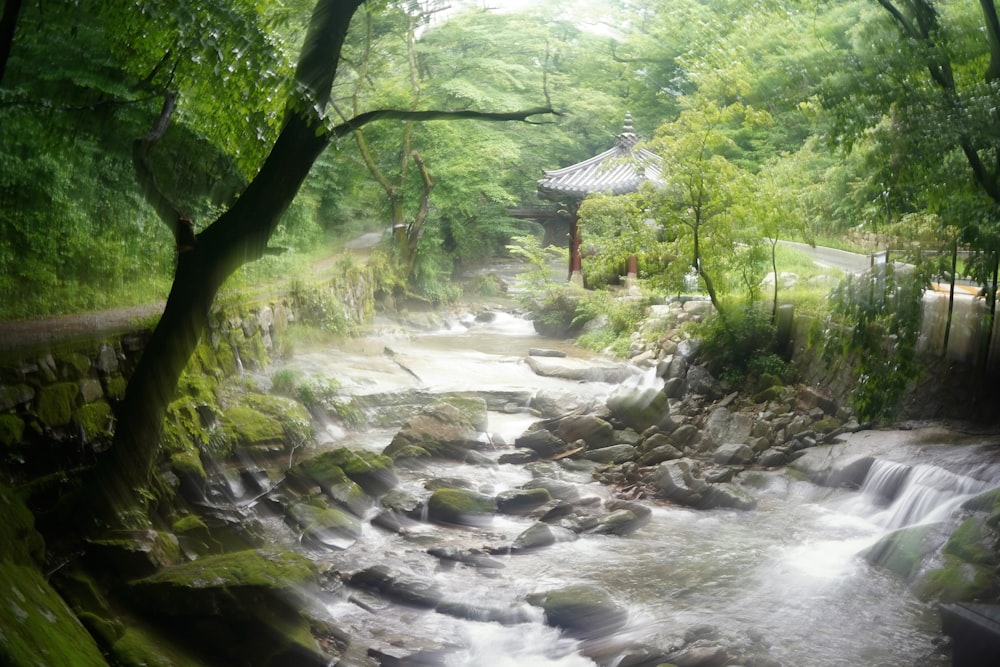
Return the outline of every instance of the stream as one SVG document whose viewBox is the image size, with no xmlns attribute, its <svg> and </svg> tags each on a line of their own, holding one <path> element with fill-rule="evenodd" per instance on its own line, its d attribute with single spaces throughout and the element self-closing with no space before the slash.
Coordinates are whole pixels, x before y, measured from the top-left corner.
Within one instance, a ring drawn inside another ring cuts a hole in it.
<svg viewBox="0 0 1000 667">
<path fill-rule="evenodd" d="M 259 517 L 272 541 L 301 548 L 335 581 L 363 568 L 381 564 L 439 588 L 444 597 L 477 608 L 508 610 L 507 622 L 473 620 L 397 603 L 348 585 L 332 585 L 314 603 L 358 646 L 377 649 L 346 657 L 340 664 L 565 666 L 645 664 L 640 658 L 621 659 L 623 646 L 681 647 L 693 637 L 721 638 L 719 644 L 756 646 L 757 664 L 797 667 L 948 665 L 948 659 L 935 649 L 940 635 L 937 607 L 912 598 L 903 581 L 870 565 L 858 554 L 892 528 L 947 518 L 962 500 L 998 484 L 997 465 L 981 466 L 986 439 L 954 445 L 941 430 L 865 432 L 852 435 L 879 455 L 862 490 L 822 488 L 782 469 L 745 471 L 735 481 L 758 500 L 756 510 L 695 510 L 648 498 L 640 500 L 653 511 L 648 524 L 629 536 L 584 534 L 529 553 L 490 555 L 493 567 L 472 567 L 435 558 L 427 550 L 449 546 L 464 551 L 509 545 L 536 519 L 497 514 L 487 526 L 472 528 L 417 522 L 397 534 L 364 522 L 361 537 L 343 549 L 319 549 L 298 543 L 296 533 L 278 518 Z M 617 385 L 537 376 L 525 362 L 530 348 L 556 349 L 588 361 L 592 356 L 567 343 L 537 336 L 528 321 L 499 310 L 488 317 L 455 316 L 419 327 L 381 321 L 370 334 L 333 349 L 303 351 L 280 363 L 315 379 L 336 378 L 343 395 L 388 397 L 396 394 L 466 392 L 488 398 L 489 431 L 498 447 L 487 454 L 495 459 L 538 417 L 525 406 L 542 395 L 574 407 L 603 400 Z M 624 626 L 598 642 L 573 637 L 545 624 L 541 609 L 525 603 L 528 595 L 579 583 L 599 585 L 628 611 Z M 531 480 L 538 467 L 506 463 L 489 466 L 437 461 L 419 468 L 399 468 L 400 490 L 426 498 L 425 482 L 437 478 L 458 479 L 491 496 Z M 314 423 L 318 444 L 299 458 L 340 446 L 382 452 L 411 408 L 381 412 L 381 422 L 357 432 L 332 421 Z M 600 503 L 616 491 L 592 480 L 590 469 L 550 463 L 549 473 L 574 486 L 581 497 Z M 886 485 L 902 486 L 887 503 Z"/>
</svg>

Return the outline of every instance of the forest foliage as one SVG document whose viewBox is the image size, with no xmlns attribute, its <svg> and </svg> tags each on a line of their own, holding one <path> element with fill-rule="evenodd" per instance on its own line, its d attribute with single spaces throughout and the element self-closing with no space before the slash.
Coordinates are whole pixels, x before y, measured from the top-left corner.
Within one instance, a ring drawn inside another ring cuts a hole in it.
<svg viewBox="0 0 1000 667">
<path fill-rule="evenodd" d="M 447 298 L 452 271 L 504 250 L 512 236 L 540 232 L 536 223 L 507 216 L 507 210 L 541 205 L 533 189 L 543 170 L 572 164 L 610 147 L 628 111 L 650 148 L 663 157 L 667 186 L 623 198 L 597 198 L 583 209 L 583 232 L 590 235 L 588 279 L 598 285 L 614 280 L 631 252 L 639 254 L 640 276 L 653 289 L 676 290 L 693 271 L 722 310 L 731 299 L 760 298 L 760 279 L 774 267 L 774 239 L 844 237 L 850 232 L 892 233 L 895 245 L 945 251 L 953 245 L 970 249 L 969 275 L 984 284 L 995 280 L 1000 243 L 996 100 L 1000 42 L 989 21 L 993 3 L 788 0 L 677 0 L 566 0 L 509 11 L 480 9 L 476 3 L 370 2 L 354 18 L 333 92 L 334 122 L 375 108 L 513 110 L 548 101 L 561 115 L 543 124 L 380 120 L 336 141 L 315 165 L 271 242 L 285 252 L 259 261 L 250 276 L 264 279 L 287 274 L 295 263 L 330 254 L 352 233 L 405 228 L 410 241 L 401 279 L 433 298 Z M 75 0 L 18 4 L 7 0 L 3 10 L 20 5 L 0 79 L 0 318 L 14 319 L 163 299 L 170 282 L 176 248 L 137 169 L 136 144 L 156 131 L 168 93 L 176 102 L 169 124 L 144 155 L 158 188 L 201 229 L 245 189 L 278 133 L 311 3 L 238 0 L 226 3 Z"/>
</svg>

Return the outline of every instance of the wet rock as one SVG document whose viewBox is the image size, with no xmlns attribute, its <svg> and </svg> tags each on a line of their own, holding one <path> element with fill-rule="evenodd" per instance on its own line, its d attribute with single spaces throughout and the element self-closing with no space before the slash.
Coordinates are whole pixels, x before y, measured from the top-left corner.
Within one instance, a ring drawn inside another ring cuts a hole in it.
<svg viewBox="0 0 1000 667">
<path fill-rule="evenodd" d="M 513 451 L 501 455 L 498 459 L 498 463 L 503 464 L 523 465 L 538 460 L 539 456 L 534 450 L 527 448 L 518 448 Z"/>
<path fill-rule="evenodd" d="M 802 385 L 797 388 L 795 399 L 795 406 L 798 411 L 806 413 L 815 408 L 820 408 L 822 412 L 828 415 L 836 415 L 838 410 L 836 402 L 832 397 L 828 391 L 818 387 Z"/>
<path fill-rule="evenodd" d="M 479 446 L 479 432 L 472 420 L 453 405 L 445 401 L 438 401 L 424 408 L 404 423 L 391 442 L 382 453 L 395 460 L 415 448 L 426 451 L 431 457 L 465 461 L 470 453 Z"/>
<path fill-rule="evenodd" d="M 440 488 L 433 493 L 427 503 L 428 519 L 437 523 L 471 526 L 483 526 L 491 522 L 495 506 L 493 498 L 467 489 L 447 488 Z"/>
<path fill-rule="evenodd" d="M 520 534 L 514 541 L 510 549 L 511 553 L 515 554 L 528 552 L 549 546 L 556 542 L 556 537 L 548 523 L 536 522 Z"/>
<path fill-rule="evenodd" d="M 652 513 L 651 509 L 639 503 L 618 499 L 606 502 L 604 507 L 612 512 L 601 520 L 601 524 L 592 532 L 620 535 L 628 535 L 638 530 L 649 523 Z"/>
<path fill-rule="evenodd" d="M 586 452 L 582 456 L 588 460 L 600 463 L 609 463 L 618 464 L 636 459 L 638 455 L 636 448 L 630 445 L 613 445 L 606 447 Z"/>
<path fill-rule="evenodd" d="M 436 608 L 437 612 L 457 618 L 465 619 L 488 623 L 493 622 L 503 625 L 515 625 L 530 622 L 534 620 L 531 610 L 522 606 L 514 606 L 507 608 L 495 608 L 476 605 L 460 601 L 442 601 Z M 427 664 L 442 664 L 436 662 Z"/>
<path fill-rule="evenodd" d="M 577 413 L 592 412 L 595 407 L 593 400 L 577 392 L 554 390 L 541 390 L 530 399 L 529 407 L 535 410 L 544 418 L 554 418 L 561 417 L 569 413 Z"/>
<path fill-rule="evenodd" d="M 303 593 L 319 586 L 313 564 L 306 557 L 296 554 L 248 550 L 209 556 L 163 569 L 148 577 L 131 582 L 129 586 L 133 601 L 144 610 L 185 628 L 185 641 L 209 655 L 218 655 L 221 661 L 233 664 L 287 665 L 319 666 L 329 664 L 329 658 L 323 655 L 300 608 L 304 604 Z"/>
<path fill-rule="evenodd" d="M 335 507 L 325 506 L 308 502 L 302 502 L 289 507 L 287 511 L 290 518 L 302 529 L 304 538 L 326 547 L 343 550 L 348 548 L 355 543 L 361 534 L 361 524 L 356 517 Z"/>
<path fill-rule="evenodd" d="M 300 463 L 288 471 L 288 478 L 292 489 L 304 490 L 317 485 L 327 496 L 359 516 L 363 515 L 372 505 L 373 501 L 356 482 L 349 478 L 347 474 L 337 463 L 344 459 L 333 452 L 326 452 Z"/>
<path fill-rule="evenodd" d="M 543 488 L 547 490 L 552 497 L 558 500 L 575 502 L 581 499 L 577 485 L 560 480 L 543 477 L 537 477 L 523 484 L 521 488 L 528 489 Z"/>
<path fill-rule="evenodd" d="M 640 432 L 650 426 L 659 424 L 664 418 L 669 418 L 668 397 L 658 386 L 633 386 L 625 384 L 620 386 L 607 398 L 607 406 L 613 416 L 627 426 L 631 427 Z"/>
<path fill-rule="evenodd" d="M 761 466 L 768 467 L 776 467 L 785 465 L 788 460 L 786 451 L 776 448 L 769 448 L 760 454 L 758 458 L 758 462 Z"/>
<path fill-rule="evenodd" d="M 678 667 L 720 667 L 726 664 L 729 659 L 726 649 L 720 646 L 705 646 L 697 645 L 684 648 L 668 656 L 668 662 Z"/>
<path fill-rule="evenodd" d="M 443 598 L 442 593 L 432 581 L 426 581 L 382 565 L 376 565 L 357 572 L 351 575 L 348 581 L 350 585 L 374 592 L 388 599 L 401 603 L 423 608 L 435 608 Z"/>
<path fill-rule="evenodd" d="M 532 489 L 512 489 L 498 494 L 496 498 L 496 504 L 498 511 L 507 514 L 525 514 L 551 501 L 552 497 L 546 488 L 534 488 Z"/>
<path fill-rule="evenodd" d="M 656 467 L 649 480 L 657 496 L 676 502 L 683 505 L 698 506 L 708 489 L 708 483 L 698 475 L 700 469 L 695 461 L 686 458 L 661 463 Z"/>
<path fill-rule="evenodd" d="M 560 420 L 556 429 L 556 433 L 564 442 L 572 443 L 578 440 L 583 440 L 589 449 L 598 449 L 616 444 L 614 430 L 610 423 L 593 415 L 586 414 L 584 415 L 571 415 Z"/>
<path fill-rule="evenodd" d="M 504 563 L 491 557 L 487 554 L 481 551 L 471 550 L 466 550 L 450 547 L 436 547 L 428 549 L 428 553 L 442 561 L 465 564 L 478 568 L 487 569 L 502 569 L 506 567 Z"/>
<path fill-rule="evenodd" d="M 615 601 L 607 591 L 593 586 L 583 585 L 576 585 L 528 596 L 528 603 L 540 607 L 544 610 L 547 624 L 560 628 L 574 637 L 589 639 L 612 635 L 626 625 L 627 611 Z"/>
<path fill-rule="evenodd" d="M 814 483 L 827 486 L 854 488 L 860 488 L 875 459 L 872 455 L 843 456 L 844 449 L 833 446 L 817 446 L 806 450 L 790 464 L 791 468 L 803 474 Z"/>
<path fill-rule="evenodd" d="M 730 443 L 745 443 L 749 440 L 753 424 L 752 418 L 745 414 L 731 411 L 725 407 L 719 407 L 711 411 L 703 430 L 703 438 L 715 444 Z"/>
<path fill-rule="evenodd" d="M 652 449 L 641 455 L 639 459 L 639 464 L 644 466 L 655 465 L 664 461 L 673 460 L 683 458 L 684 454 L 678 449 L 669 443 L 665 443 Z"/>
<path fill-rule="evenodd" d="M 557 358 L 529 356 L 525 362 L 535 374 L 545 377 L 554 377 L 583 382 L 621 383 L 637 374 L 638 370 L 629 364 L 593 362 L 574 358 Z"/>
<path fill-rule="evenodd" d="M 711 400 L 715 400 L 723 395 L 723 391 L 719 382 L 704 366 L 697 365 L 689 368 L 686 377 L 688 391 L 692 393 L 704 395 Z"/>
<path fill-rule="evenodd" d="M 756 508 L 757 500 L 735 485 L 730 483 L 710 484 L 698 507 L 702 509 L 729 508 L 743 510 L 750 510 Z"/>
<path fill-rule="evenodd" d="M 889 571 L 906 580 L 917 571 L 924 559 L 939 548 L 943 540 L 939 524 L 923 524 L 898 529 L 883 536 L 874 544 L 862 552 L 862 557 L 875 566 Z"/>
<path fill-rule="evenodd" d="M 540 348 L 530 348 L 528 352 L 528 356 L 539 357 L 544 357 L 561 358 L 566 357 L 566 353 L 559 350 Z"/>
<path fill-rule="evenodd" d="M 515 447 L 534 451 L 539 458 L 551 458 L 563 452 L 567 451 L 570 447 L 566 442 L 548 430 L 540 427 L 539 429 L 531 430 L 525 432 L 515 440 Z"/>
<path fill-rule="evenodd" d="M 723 465 L 743 465 L 753 460 L 754 452 L 748 445 L 740 443 L 725 443 L 718 447 L 713 455 L 713 460 L 717 463 Z"/>
<path fill-rule="evenodd" d="M 694 426 L 690 424 L 682 424 L 675 429 L 669 436 L 669 441 L 681 450 L 686 449 L 694 446 L 700 440 L 701 432 Z"/>
</svg>

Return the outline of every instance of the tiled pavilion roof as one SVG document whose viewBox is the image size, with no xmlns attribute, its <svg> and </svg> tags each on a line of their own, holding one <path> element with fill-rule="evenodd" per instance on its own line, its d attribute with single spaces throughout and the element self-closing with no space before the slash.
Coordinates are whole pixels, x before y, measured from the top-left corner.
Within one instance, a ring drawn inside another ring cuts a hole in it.
<svg viewBox="0 0 1000 667">
<path fill-rule="evenodd" d="M 590 193 L 604 192 L 615 194 L 623 194 L 636 191 L 645 180 L 660 182 L 662 178 L 660 167 L 661 158 L 647 149 L 635 147 L 641 139 L 634 131 L 630 114 L 626 114 L 625 124 L 622 132 L 618 135 L 615 147 L 579 163 L 557 170 L 544 170 L 545 176 L 537 182 L 539 195 L 548 199 L 570 198 L 583 199 Z"/>
</svg>

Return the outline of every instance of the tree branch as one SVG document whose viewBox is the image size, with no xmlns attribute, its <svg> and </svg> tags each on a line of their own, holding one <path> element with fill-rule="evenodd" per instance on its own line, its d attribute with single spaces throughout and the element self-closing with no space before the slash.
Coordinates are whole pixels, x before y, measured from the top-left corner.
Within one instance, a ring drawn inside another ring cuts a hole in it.
<svg viewBox="0 0 1000 667">
<path fill-rule="evenodd" d="M 411 262 L 415 257 L 416 248 L 420 238 L 423 226 L 429 213 L 429 198 L 434 185 L 421 155 L 415 149 L 412 153 L 414 161 L 417 163 L 423 183 L 423 190 L 420 202 L 419 209 L 409 230 L 408 235 L 409 252 L 408 256 Z"/>
<path fill-rule="evenodd" d="M 178 253 L 192 250 L 196 242 L 192 221 L 162 189 L 157 179 L 149 158 L 149 152 L 154 144 L 161 140 L 168 128 L 176 105 L 176 94 L 168 90 L 164 95 L 161 111 L 152 129 L 142 138 L 133 142 L 133 161 L 137 177 L 143 196 L 154 209 L 161 220 L 171 231 L 174 237 Z"/>
<path fill-rule="evenodd" d="M 444 110 L 427 110 L 411 111 L 396 109 L 383 109 L 370 111 L 359 114 L 351 119 L 330 128 L 328 132 L 330 138 L 338 138 L 346 135 L 358 129 L 371 122 L 379 120 L 400 120 L 419 121 L 442 120 L 477 120 L 497 122 L 510 121 L 518 121 L 533 124 L 544 124 L 538 121 L 529 120 L 531 116 L 549 114 L 558 116 L 562 114 L 547 106 L 512 112 L 484 112 L 469 110 L 448 111 Z"/>
</svg>

